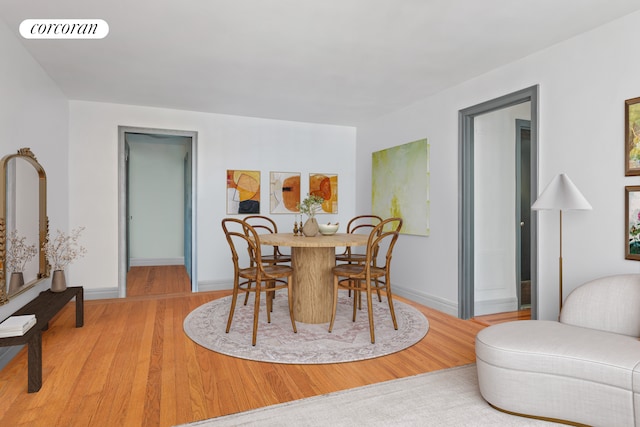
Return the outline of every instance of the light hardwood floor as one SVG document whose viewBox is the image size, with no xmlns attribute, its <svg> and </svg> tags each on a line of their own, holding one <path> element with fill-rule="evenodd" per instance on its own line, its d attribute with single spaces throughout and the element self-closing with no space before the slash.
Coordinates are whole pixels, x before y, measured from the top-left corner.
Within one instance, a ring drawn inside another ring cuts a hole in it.
<svg viewBox="0 0 640 427">
<path fill-rule="evenodd" d="M 127 275 L 127 297 L 131 297 L 153 295 L 164 295 L 178 293 L 188 293 L 191 289 L 190 281 L 185 268 L 183 265 L 171 265 L 167 266 L 145 266 L 131 267 Z"/>
<path fill-rule="evenodd" d="M 524 309 L 524 310 L 508 312 L 479 316 L 474 317 L 474 319 L 472 320 L 485 326 L 512 321 L 525 320 L 531 320 L 531 309 Z"/>
<path fill-rule="evenodd" d="M 27 356 L 25 348 L 0 373 L 0 426 L 169 426 L 417 374 L 475 362 L 474 337 L 484 326 L 476 322 L 461 320 L 429 308 L 398 298 L 416 307 L 426 315 L 431 328 L 423 340 L 402 352 L 380 358 L 352 363 L 317 365 L 289 365 L 247 361 L 222 355 L 205 349 L 192 342 L 183 332 L 182 323 L 189 312 L 210 300 L 228 295 L 228 291 L 193 294 L 189 293 L 132 297 L 124 299 L 85 301 L 85 327 L 74 328 L 74 302 L 66 306 L 43 335 L 43 387 L 38 393 L 27 394 Z M 154 280 L 163 280 L 160 274 Z"/>
</svg>

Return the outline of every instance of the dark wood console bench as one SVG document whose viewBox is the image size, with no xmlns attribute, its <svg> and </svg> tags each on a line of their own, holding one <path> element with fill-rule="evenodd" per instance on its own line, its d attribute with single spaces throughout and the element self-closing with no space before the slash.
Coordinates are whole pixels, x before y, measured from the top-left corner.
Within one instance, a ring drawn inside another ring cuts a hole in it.
<svg viewBox="0 0 640 427">
<path fill-rule="evenodd" d="M 68 287 L 65 291 L 57 293 L 46 290 L 42 292 L 34 299 L 13 314 L 16 315 L 35 314 L 37 322 L 27 333 L 22 336 L 0 338 L 0 347 L 23 345 L 28 344 L 28 392 L 32 393 L 40 390 L 42 383 L 42 345 L 41 332 L 47 330 L 50 321 L 72 298 L 76 297 L 76 327 L 82 327 L 84 320 L 84 300 L 83 287 Z"/>
</svg>

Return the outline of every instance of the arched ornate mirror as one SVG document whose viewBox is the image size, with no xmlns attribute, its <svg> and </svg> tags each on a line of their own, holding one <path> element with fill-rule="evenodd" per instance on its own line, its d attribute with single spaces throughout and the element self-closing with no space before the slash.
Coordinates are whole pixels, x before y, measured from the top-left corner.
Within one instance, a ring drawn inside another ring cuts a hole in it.
<svg viewBox="0 0 640 427">
<path fill-rule="evenodd" d="M 47 262 L 43 247 L 48 235 L 48 221 L 46 209 L 46 174 L 43 168 L 29 148 L 22 148 L 15 154 L 4 156 L 0 162 L 0 244 L 0 304 L 6 303 L 10 298 L 23 292 L 48 276 L 50 267 Z"/>
</svg>

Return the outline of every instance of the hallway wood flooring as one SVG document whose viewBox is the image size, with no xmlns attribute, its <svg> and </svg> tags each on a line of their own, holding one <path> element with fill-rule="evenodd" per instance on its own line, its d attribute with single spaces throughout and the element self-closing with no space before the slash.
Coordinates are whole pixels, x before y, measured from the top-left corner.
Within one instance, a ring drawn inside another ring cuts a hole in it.
<svg viewBox="0 0 640 427">
<path fill-rule="evenodd" d="M 131 297 L 149 295 L 165 295 L 177 293 L 189 293 L 191 290 L 191 284 L 184 265 L 170 265 L 168 266 L 145 266 L 131 267 L 127 275 L 127 297 Z"/>
</svg>

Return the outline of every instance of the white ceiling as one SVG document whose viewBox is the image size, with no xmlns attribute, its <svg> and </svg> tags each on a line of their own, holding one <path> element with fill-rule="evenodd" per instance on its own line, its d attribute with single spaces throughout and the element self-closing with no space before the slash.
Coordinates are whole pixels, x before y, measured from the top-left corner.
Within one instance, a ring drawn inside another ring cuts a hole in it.
<svg viewBox="0 0 640 427">
<path fill-rule="evenodd" d="M 408 105 L 451 86 L 640 9 L 639 0 L 182 0 L 0 0 L 0 16 L 69 99 L 98 101 L 321 123 L 354 125 Z M 104 19 L 109 24 L 110 34 L 103 40 L 25 40 L 18 33 L 20 21 L 32 18 L 79 18 Z"/>
</svg>

